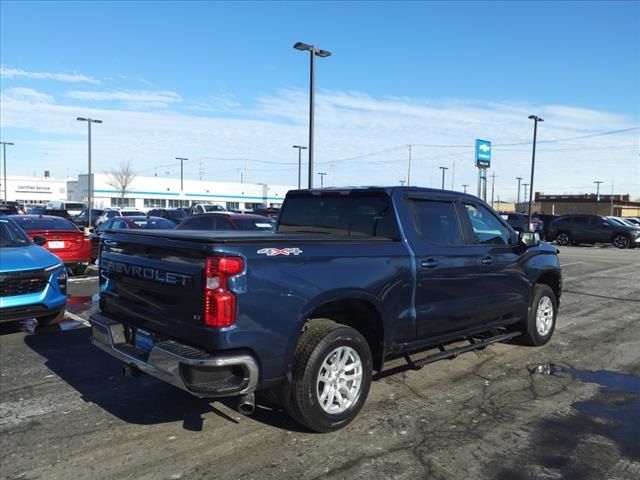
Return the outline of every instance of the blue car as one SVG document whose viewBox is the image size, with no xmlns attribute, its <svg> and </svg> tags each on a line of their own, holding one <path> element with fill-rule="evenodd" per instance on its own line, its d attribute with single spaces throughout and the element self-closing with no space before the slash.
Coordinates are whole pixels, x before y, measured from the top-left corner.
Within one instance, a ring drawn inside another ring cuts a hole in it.
<svg viewBox="0 0 640 480">
<path fill-rule="evenodd" d="M 4 322 L 36 318 L 39 325 L 48 325 L 57 323 L 63 318 L 66 303 L 67 277 L 66 269 L 60 259 L 38 244 L 47 240 L 36 237 L 33 243 L 25 232 L 13 221 L 5 217 L 0 217 L 0 322 Z"/>
</svg>

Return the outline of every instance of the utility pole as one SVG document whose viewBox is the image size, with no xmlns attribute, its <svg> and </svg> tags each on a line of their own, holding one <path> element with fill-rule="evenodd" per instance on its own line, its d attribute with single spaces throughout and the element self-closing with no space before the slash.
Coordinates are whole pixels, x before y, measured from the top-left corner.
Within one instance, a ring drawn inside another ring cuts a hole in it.
<svg viewBox="0 0 640 480">
<path fill-rule="evenodd" d="M 605 183 L 602 181 L 594 181 L 593 183 L 597 185 L 596 199 L 595 208 L 595 213 L 597 216 L 598 212 L 599 194 L 600 184 Z"/>
<path fill-rule="evenodd" d="M 495 172 L 491 174 L 492 179 L 491 198 L 491 207 L 494 208 L 494 195 L 495 179 L 496 175 Z"/>
<path fill-rule="evenodd" d="M 181 184 L 181 189 L 180 187 L 181 193 L 183 190 L 183 167 L 184 161 L 187 161 L 188 159 L 189 158 L 179 157 L 175 157 L 175 159 L 181 161 L 180 166 L 181 178 L 180 176 Z"/>
<path fill-rule="evenodd" d="M 13 147 L 14 143 L 8 142 L 0 142 L 1 145 L 2 143 L 3 149 L 3 158 L 4 164 L 3 175 L 4 197 L 5 204 L 7 201 L 7 193 L 8 189 L 7 184 L 7 167 L 6 150 L 6 146 L 8 145 Z"/>
<path fill-rule="evenodd" d="M 199 180 L 201 181 L 203 180 L 204 170 L 204 163 L 202 157 L 199 161 Z"/>
<path fill-rule="evenodd" d="M 412 144 L 408 144 L 408 163 L 407 182 L 407 186 L 410 186 L 411 166 L 412 154 Z"/>
<path fill-rule="evenodd" d="M 523 202 L 526 203 L 527 201 L 527 187 L 530 185 L 525 183 L 526 184 L 523 184 L 524 191 L 524 195 Z"/>
<path fill-rule="evenodd" d="M 328 174 L 324 172 L 318 172 L 318 174 L 320 177 L 321 184 L 320 188 L 323 189 L 324 187 L 324 176 L 325 176 Z"/>
<path fill-rule="evenodd" d="M 464 188 L 464 193 L 467 193 L 467 189 L 469 185 L 467 184 L 462 184 L 463 190 Z"/>
<path fill-rule="evenodd" d="M 614 179 L 612 179 L 611 195 L 610 199 L 611 207 L 611 211 L 610 215 L 613 216 L 614 216 L 614 202 L 613 198 L 614 196 Z"/>
<path fill-rule="evenodd" d="M 445 173 L 447 169 L 448 171 L 448 167 L 439 167 L 442 171 L 442 188 L 444 191 L 445 187 Z"/>
<path fill-rule="evenodd" d="M 302 150 L 306 150 L 308 148 L 305 146 L 297 145 L 293 145 L 292 148 L 294 148 L 298 149 L 298 189 L 301 189 L 301 152 Z"/>
<path fill-rule="evenodd" d="M 451 190 L 454 190 L 454 186 L 455 168 L 455 162 L 453 162 L 452 167 L 451 187 Z"/>
<path fill-rule="evenodd" d="M 517 190 L 517 194 L 516 211 L 518 211 L 518 206 L 520 202 L 520 196 L 521 180 L 523 180 L 523 178 L 521 177 L 516 177 L 516 179 L 518 182 Z"/>
<path fill-rule="evenodd" d="M 406 182 L 407 181 L 400 179 L 402 180 L 399 180 L 401 186 L 405 186 L 404 185 Z"/>
<path fill-rule="evenodd" d="M 77 121 L 83 121 L 87 122 L 88 126 L 88 228 L 92 228 L 92 214 L 93 192 L 92 169 L 92 153 L 91 149 L 92 145 L 91 126 L 94 123 L 102 123 L 102 120 L 95 119 L 89 118 L 77 117 Z"/>
</svg>

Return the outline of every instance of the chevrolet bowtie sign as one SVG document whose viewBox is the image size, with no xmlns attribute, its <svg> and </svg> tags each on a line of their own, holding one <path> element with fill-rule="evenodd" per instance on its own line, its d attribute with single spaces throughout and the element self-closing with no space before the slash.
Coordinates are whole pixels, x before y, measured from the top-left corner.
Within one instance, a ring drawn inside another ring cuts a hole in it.
<svg viewBox="0 0 640 480">
<path fill-rule="evenodd" d="M 475 150 L 476 166 L 479 167 L 486 168 L 490 167 L 491 157 L 491 142 L 484 140 L 476 139 L 476 146 Z"/>
</svg>

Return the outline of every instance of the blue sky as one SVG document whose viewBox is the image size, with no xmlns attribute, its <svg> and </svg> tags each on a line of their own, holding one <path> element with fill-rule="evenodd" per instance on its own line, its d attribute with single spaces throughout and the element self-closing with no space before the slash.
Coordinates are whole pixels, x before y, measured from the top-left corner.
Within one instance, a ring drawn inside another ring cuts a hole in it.
<svg viewBox="0 0 640 480">
<path fill-rule="evenodd" d="M 308 57 L 291 48 L 298 39 L 332 51 L 332 57 L 317 61 L 317 156 L 320 168 L 332 168 L 337 183 L 381 183 L 392 175 L 404 178 L 403 144 L 471 144 L 476 136 L 489 137 L 497 144 L 529 141 L 528 112 L 547 116 L 541 138 L 558 139 L 640 126 L 640 2 L 243 2 L 230 3 L 180 2 L 1 2 L 0 49 L 3 100 L 2 137 L 17 142 L 13 154 L 23 160 L 16 174 L 42 170 L 49 162 L 58 168 L 57 175 L 78 174 L 83 132 L 77 124 L 60 122 L 61 118 L 95 114 L 108 118 L 96 137 L 96 162 L 106 170 L 114 162 L 130 159 L 143 173 L 182 154 L 205 162 L 205 177 L 235 180 L 239 162 L 222 158 L 248 158 L 253 181 L 292 183 L 295 178 L 289 145 L 306 141 Z M 580 142 L 568 142 L 548 151 L 549 165 L 559 166 L 575 181 L 555 181 L 552 167 L 540 179 L 547 191 L 589 189 L 604 160 L 617 165 L 606 175 L 633 194 L 640 192 L 638 130 Z M 416 175 L 431 187 L 440 165 L 458 163 L 459 181 L 474 184 L 466 150 L 416 149 Z M 505 179 L 526 174 L 527 148 L 511 152 L 495 150 L 496 173 L 504 179 L 504 197 L 514 189 Z M 387 153 L 363 158 L 376 162 L 368 175 L 362 175 L 362 161 L 341 161 L 355 156 L 390 149 Z"/>
</svg>

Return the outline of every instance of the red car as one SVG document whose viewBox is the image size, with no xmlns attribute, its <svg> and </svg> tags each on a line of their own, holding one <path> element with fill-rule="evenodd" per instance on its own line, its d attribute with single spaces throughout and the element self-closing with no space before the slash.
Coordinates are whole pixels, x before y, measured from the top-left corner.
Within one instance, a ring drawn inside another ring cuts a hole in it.
<svg viewBox="0 0 640 480">
<path fill-rule="evenodd" d="M 201 214 L 186 218 L 175 228 L 178 230 L 202 230 L 221 231 L 238 230 L 271 232 L 275 230 L 275 221 L 264 216 L 251 214 L 245 214 L 223 213 L 215 213 Z"/>
<path fill-rule="evenodd" d="M 47 240 L 42 246 L 46 248 L 61 259 L 68 268 L 76 275 L 84 274 L 91 260 L 91 240 L 86 236 L 70 221 L 60 217 L 43 215 L 13 215 L 9 217 L 24 230 L 33 241 L 37 237 L 42 237 Z"/>
</svg>

